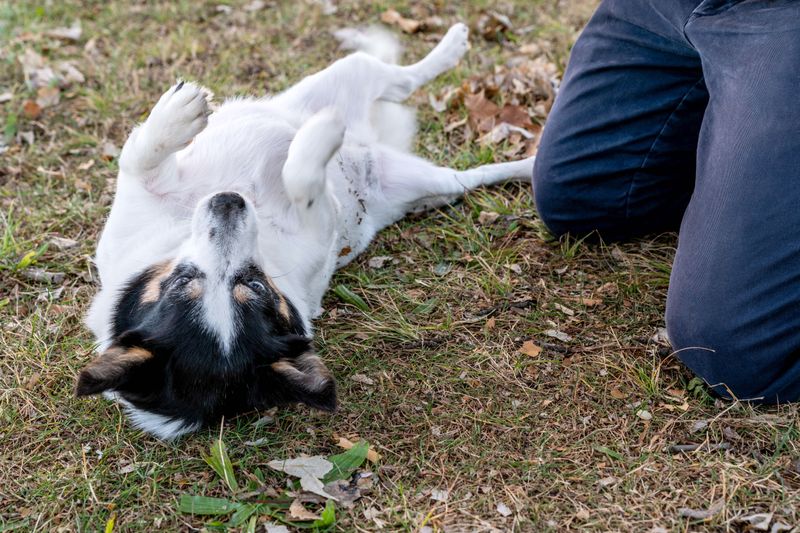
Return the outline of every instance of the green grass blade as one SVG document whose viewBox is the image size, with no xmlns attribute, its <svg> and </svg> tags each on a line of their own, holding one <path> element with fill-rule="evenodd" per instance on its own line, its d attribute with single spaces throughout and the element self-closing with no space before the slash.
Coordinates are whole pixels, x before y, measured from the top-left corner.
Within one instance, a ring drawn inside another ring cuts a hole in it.
<svg viewBox="0 0 800 533">
<path fill-rule="evenodd" d="M 611 458 L 621 461 L 624 461 L 624 457 L 620 453 L 613 450 L 607 447 L 603 446 L 595 446 L 594 449 L 596 451 L 604 454 Z"/>
<path fill-rule="evenodd" d="M 246 533 L 255 533 L 256 531 L 257 522 L 258 516 L 254 514 L 250 518 L 246 531 Z"/>
<path fill-rule="evenodd" d="M 335 524 L 335 505 L 332 500 L 327 500 L 325 508 L 321 514 L 320 518 L 312 523 L 312 528 L 317 529 L 322 528 L 326 529 Z"/>
<path fill-rule="evenodd" d="M 249 518 L 255 514 L 257 510 L 257 506 L 252 504 L 242 503 L 244 504 L 238 504 L 239 506 L 231 517 L 226 526 L 233 527 L 237 527 L 243 524 Z"/>
<path fill-rule="evenodd" d="M 349 478 L 363 463 L 366 459 L 369 447 L 369 443 L 364 440 L 360 440 L 351 448 L 343 453 L 331 456 L 327 459 L 333 464 L 333 468 L 322 478 L 322 483 L 327 483 L 338 480 Z"/>
<path fill-rule="evenodd" d="M 358 295 L 344 285 L 340 284 L 334 288 L 334 293 L 344 302 L 352 305 L 365 312 L 369 312 L 369 308 L 366 302 Z"/>
<path fill-rule="evenodd" d="M 178 508 L 179 512 L 200 515 L 223 515 L 228 514 L 239 509 L 242 505 L 225 499 L 201 496 L 181 495 Z"/>
<path fill-rule="evenodd" d="M 228 455 L 226 447 L 222 439 L 217 439 L 210 449 L 210 456 L 205 458 L 206 461 L 224 481 L 231 491 L 235 493 L 239 489 L 232 464 Z"/>
</svg>

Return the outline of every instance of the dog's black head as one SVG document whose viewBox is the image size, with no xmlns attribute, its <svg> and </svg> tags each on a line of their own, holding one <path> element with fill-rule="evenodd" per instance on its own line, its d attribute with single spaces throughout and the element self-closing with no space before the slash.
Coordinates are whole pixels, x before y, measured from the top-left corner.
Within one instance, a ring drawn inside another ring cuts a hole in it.
<svg viewBox="0 0 800 533">
<path fill-rule="evenodd" d="M 335 382 L 319 358 L 313 353 L 302 320 L 294 307 L 259 266 L 256 254 L 250 253 L 255 236 L 240 219 L 253 215 L 238 195 L 215 195 L 197 209 L 211 214 L 198 223 L 196 212 L 192 239 L 173 260 L 148 268 L 129 282 L 120 295 L 115 311 L 111 346 L 80 372 L 76 391 L 79 396 L 108 392 L 125 405 L 135 426 L 166 439 L 218 422 L 222 417 L 287 403 L 302 403 L 330 411 L 336 407 Z"/>
</svg>

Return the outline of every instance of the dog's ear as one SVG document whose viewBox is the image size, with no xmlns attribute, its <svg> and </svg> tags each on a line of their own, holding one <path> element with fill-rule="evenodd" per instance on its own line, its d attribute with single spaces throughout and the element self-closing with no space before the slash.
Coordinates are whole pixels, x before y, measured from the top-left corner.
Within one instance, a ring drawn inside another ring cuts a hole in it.
<svg viewBox="0 0 800 533">
<path fill-rule="evenodd" d="M 85 367 L 79 374 L 75 391 L 78 397 L 97 394 L 117 387 L 126 382 L 131 372 L 145 364 L 153 358 L 153 353 L 146 349 L 134 346 L 115 345 L 104 352 Z"/>
<path fill-rule="evenodd" d="M 300 337 L 292 337 L 287 340 L 289 355 L 271 364 L 272 370 L 286 381 L 284 387 L 290 394 L 288 400 L 303 403 L 315 408 L 328 411 L 335 411 L 337 402 L 335 382 L 330 372 L 319 357 L 310 350 L 310 340 Z"/>
</svg>

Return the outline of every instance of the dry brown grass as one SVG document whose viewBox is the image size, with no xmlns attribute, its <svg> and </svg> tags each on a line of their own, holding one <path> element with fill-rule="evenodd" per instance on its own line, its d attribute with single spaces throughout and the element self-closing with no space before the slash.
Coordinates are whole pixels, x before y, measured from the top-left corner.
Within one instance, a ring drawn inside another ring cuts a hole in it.
<svg viewBox="0 0 800 533">
<path fill-rule="evenodd" d="M 366 314 L 330 296 L 318 325 L 318 346 L 340 382 L 341 410 L 332 416 L 297 408 L 279 412 L 274 427 L 254 429 L 252 416 L 228 423 L 223 434 L 240 472 L 266 471 L 266 483 L 279 489 L 283 479 L 268 472 L 265 463 L 277 457 L 336 452 L 333 435 L 368 438 L 382 455 L 378 487 L 351 510 L 339 510 L 337 529 L 375 531 L 380 520 L 387 530 L 481 531 L 485 530 L 744 531 L 743 517 L 772 511 L 775 523 L 800 524 L 800 456 L 797 406 L 762 408 L 713 401 L 653 336 L 663 324 L 663 308 L 675 238 L 669 235 L 612 248 L 549 240 L 536 216 L 527 186 L 513 185 L 474 193 L 457 206 L 405 221 L 387 230 L 363 256 L 334 280 L 361 295 L 370 307 Z M 272 2 L 267 9 L 250 13 L 235 1 L 228 16 L 217 11 L 217 2 L 143 4 L 58 2 L 40 10 L 28 3 L 2 4 L 0 92 L 13 91 L 14 99 L 0 106 L 6 125 L 30 95 L 14 57 L 29 46 L 51 58 L 74 61 L 88 78 L 35 120 L 19 116 L 18 131 L 34 133 L 34 144 L 14 144 L 0 159 L 0 528 L 18 525 L 21 530 L 101 530 L 112 515 L 121 531 L 202 528 L 203 520 L 176 512 L 175 503 L 181 493 L 223 494 L 202 458 L 215 432 L 206 432 L 166 445 L 130 429 L 117 408 L 103 401 L 77 401 L 71 396 L 76 371 L 91 358 L 91 338 L 79 321 L 94 290 L 89 259 L 113 190 L 116 163 L 102 156 L 105 141 L 121 146 L 129 129 L 178 75 L 199 80 L 223 96 L 279 90 L 338 56 L 328 29 L 375 21 L 387 6 L 340 2 L 337 14 L 325 15 L 316 3 Z M 515 7 L 514 24 L 533 29 L 505 47 L 474 37 L 466 63 L 432 89 L 487 71 L 527 42 L 540 42 L 552 61 L 563 65 L 570 43 L 595 2 L 511 1 L 493 8 Z M 444 124 L 422 95 L 420 153 L 438 162 L 465 166 L 496 157 L 492 151 L 456 142 L 443 133 Z M 66 273 L 59 297 L 47 283 L 30 281 L 13 267 L 56 234 L 78 240 L 78 247 L 61 251 L 50 245 L 37 259 L 38 267 Z M 484 2 L 435 3 L 435 12 L 447 22 L 476 20 Z M 85 33 L 78 45 L 38 38 L 42 30 L 71 23 L 80 17 Z M 719 500 L 723 507 L 707 521 L 682 518 L 680 508 L 706 509 Z M 408 37 L 408 57 L 419 57 L 430 45 L 429 38 Z M 368 257 L 382 255 L 396 259 L 379 270 L 368 267 Z M 535 357 L 518 352 L 527 339 L 545 348 Z M 673 444 L 704 444 L 694 453 L 670 452 Z M 502 215 L 491 225 L 477 223 L 481 210 Z M 431 490 L 448 490 L 447 502 L 431 500 Z M 413 2 L 391 3 L 394 8 L 413 14 Z M 566 343 L 546 335 L 548 329 L 569 334 Z M 257 448 L 243 443 L 264 436 L 268 442 Z M 373 385 L 350 379 L 355 373 L 369 376 Z M 497 512 L 498 503 L 510 508 L 508 518 Z"/>
</svg>

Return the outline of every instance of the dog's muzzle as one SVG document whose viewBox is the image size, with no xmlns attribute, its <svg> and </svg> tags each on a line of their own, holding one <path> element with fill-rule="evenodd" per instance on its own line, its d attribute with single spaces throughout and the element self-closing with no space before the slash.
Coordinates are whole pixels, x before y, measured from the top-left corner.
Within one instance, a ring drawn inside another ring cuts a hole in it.
<svg viewBox="0 0 800 533">
<path fill-rule="evenodd" d="M 245 200 L 240 194 L 233 192 L 225 192 L 214 195 L 210 200 L 208 206 L 209 210 L 213 217 L 226 220 L 240 216 L 244 213 L 246 206 Z"/>
</svg>

